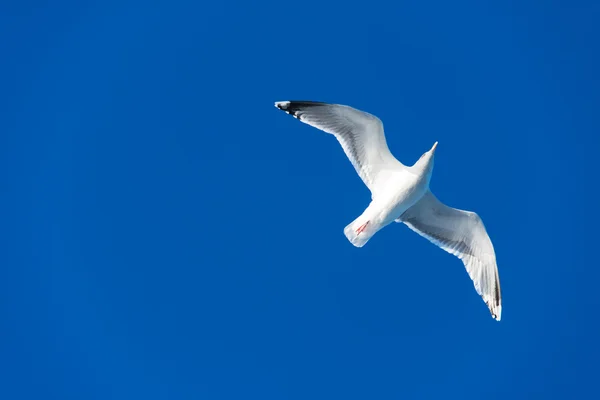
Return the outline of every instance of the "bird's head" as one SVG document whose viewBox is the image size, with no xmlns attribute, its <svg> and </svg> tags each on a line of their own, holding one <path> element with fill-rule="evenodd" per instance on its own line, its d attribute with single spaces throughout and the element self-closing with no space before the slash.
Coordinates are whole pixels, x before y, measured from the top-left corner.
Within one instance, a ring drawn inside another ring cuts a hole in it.
<svg viewBox="0 0 600 400">
<path fill-rule="evenodd" d="M 429 179 L 433 170 L 434 164 L 434 158 L 436 149 L 438 142 L 436 141 L 433 145 L 431 149 L 423 154 L 419 159 L 412 167 L 420 173 L 426 173 Z"/>
</svg>

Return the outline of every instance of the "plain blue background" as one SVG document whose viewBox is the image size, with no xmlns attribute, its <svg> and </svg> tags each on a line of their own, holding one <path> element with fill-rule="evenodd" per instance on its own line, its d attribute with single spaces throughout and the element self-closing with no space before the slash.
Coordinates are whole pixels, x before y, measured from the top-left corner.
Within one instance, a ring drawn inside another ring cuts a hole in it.
<svg viewBox="0 0 600 400">
<path fill-rule="evenodd" d="M 591 398 L 598 396 L 599 264 L 592 254 L 597 233 L 597 172 L 600 94 L 600 3 L 591 1 L 522 1 L 506 2 L 382 1 L 225 2 L 123 1 L 4 2 L 0 7 L 0 160 L 1 166 L 0 399 L 355 399 L 458 398 L 462 399 Z M 341 230 L 362 212 L 371 197 L 333 138 L 274 109 L 272 102 L 289 98 L 348 104 L 375 114 L 383 120 L 390 148 L 400 160 L 410 165 L 438 139 L 432 190 L 447 204 L 480 213 L 496 248 L 503 293 L 503 321 L 494 322 L 459 261 L 399 224 L 383 229 L 362 249 L 353 248 Z"/>
</svg>

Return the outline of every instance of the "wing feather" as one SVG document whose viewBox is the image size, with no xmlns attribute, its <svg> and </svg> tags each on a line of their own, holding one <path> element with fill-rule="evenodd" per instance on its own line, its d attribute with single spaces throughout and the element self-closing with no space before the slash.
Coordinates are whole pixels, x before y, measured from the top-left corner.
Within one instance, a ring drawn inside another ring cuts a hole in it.
<svg viewBox="0 0 600 400">
<path fill-rule="evenodd" d="M 305 123 L 335 136 L 360 177 L 369 189 L 373 192 L 378 181 L 385 180 L 388 172 L 395 169 L 406 168 L 391 153 L 387 145 L 382 122 L 376 117 L 370 114 L 345 105 L 332 104 L 306 101 L 283 101 L 275 103 L 275 106 Z"/>
<path fill-rule="evenodd" d="M 481 219 L 476 213 L 448 207 L 442 203 L 429 191 L 419 202 L 405 212 L 397 221 L 405 223 L 411 229 L 446 251 L 462 260 L 478 294 L 482 297 L 494 318 L 499 321 L 501 317 L 501 291 L 495 253 L 492 243 Z"/>
</svg>

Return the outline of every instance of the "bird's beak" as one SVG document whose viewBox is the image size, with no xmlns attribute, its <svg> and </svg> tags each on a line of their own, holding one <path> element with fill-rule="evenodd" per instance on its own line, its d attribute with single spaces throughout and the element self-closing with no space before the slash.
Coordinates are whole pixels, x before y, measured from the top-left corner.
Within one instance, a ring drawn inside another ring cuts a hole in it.
<svg viewBox="0 0 600 400">
<path fill-rule="evenodd" d="M 431 152 L 433 153 L 435 151 L 438 144 L 438 142 L 436 141 L 430 151 Z"/>
</svg>

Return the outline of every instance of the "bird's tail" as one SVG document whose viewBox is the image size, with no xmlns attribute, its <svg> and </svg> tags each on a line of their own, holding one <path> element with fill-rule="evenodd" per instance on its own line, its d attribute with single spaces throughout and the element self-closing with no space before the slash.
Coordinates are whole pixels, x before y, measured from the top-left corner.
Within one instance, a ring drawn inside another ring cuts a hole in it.
<svg viewBox="0 0 600 400">
<path fill-rule="evenodd" d="M 366 217 L 362 215 L 345 227 L 344 232 L 345 235 L 352 244 L 357 247 L 363 247 L 369 240 L 378 230 L 376 226 Z"/>
</svg>

